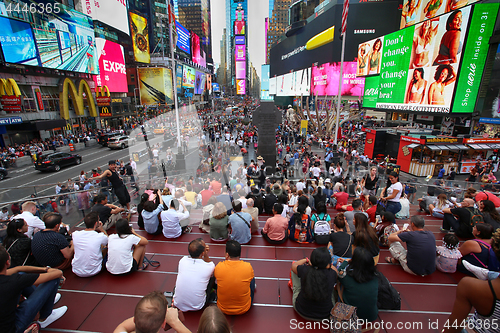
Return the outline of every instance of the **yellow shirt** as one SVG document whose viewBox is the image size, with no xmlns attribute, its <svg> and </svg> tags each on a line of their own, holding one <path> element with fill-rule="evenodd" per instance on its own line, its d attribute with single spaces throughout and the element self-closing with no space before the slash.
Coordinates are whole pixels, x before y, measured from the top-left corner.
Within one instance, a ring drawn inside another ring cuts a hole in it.
<svg viewBox="0 0 500 333">
<path fill-rule="evenodd" d="M 190 202 L 193 206 L 193 207 L 196 206 L 196 192 L 190 191 L 188 191 L 184 193 L 186 200 Z"/>
<path fill-rule="evenodd" d="M 219 263 L 215 268 L 214 275 L 217 281 L 217 305 L 222 312 L 227 315 L 240 315 L 245 313 L 251 308 L 251 301 L 250 284 L 255 275 L 251 264 L 240 260 L 236 261 L 226 260 Z"/>
</svg>

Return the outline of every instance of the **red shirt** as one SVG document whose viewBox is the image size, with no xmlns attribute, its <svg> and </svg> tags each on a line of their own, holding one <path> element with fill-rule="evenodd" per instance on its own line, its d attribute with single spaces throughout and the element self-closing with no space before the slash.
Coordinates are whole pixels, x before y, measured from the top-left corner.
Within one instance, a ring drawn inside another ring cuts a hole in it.
<svg viewBox="0 0 500 333">
<path fill-rule="evenodd" d="M 202 190 L 200 193 L 200 194 L 202 197 L 202 205 L 204 206 L 208 204 L 208 200 L 214 195 L 214 192 L 211 190 Z"/>
<path fill-rule="evenodd" d="M 493 193 L 485 191 L 481 191 L 476 194 L 475 199 L 476 202 L 479 202 L 483 200 L 489 200 L 493 202 L 495 206 L 495 208 L 499 208 L 500 206 L 500 198 L 493 194 Z"/>
<path fill-rule="evenodd" d="M 347 205 L 349 196 L 350 195 L 346 192 L 337 192 L 336 194 L 335 192 L 333 196 L 337 199 L 337 205 L 335 206 L 339 207 L 345 205 Z"/>
<path fill-rule="evenodd" d="M 369 218 L 369 222 L 371 222 L 375 223 L 376 221 L 376 213 L 377 205 L 375 205 L 366 210 L 367 215 L 368 213 Z"/>
<path fill-rule="evenodd" d="M 210 183 L 210 185 L 215 195 L 219 195 L 221 193 L 221 189 L 222 185 L 221 183 L 215 180 Z"/>
</svg>

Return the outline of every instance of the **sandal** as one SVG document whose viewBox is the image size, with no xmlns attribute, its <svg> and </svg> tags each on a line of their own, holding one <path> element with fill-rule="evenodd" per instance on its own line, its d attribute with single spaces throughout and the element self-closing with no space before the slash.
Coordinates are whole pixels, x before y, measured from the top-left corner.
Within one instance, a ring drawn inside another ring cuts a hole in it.
<svg viewBox="0 0 500 333">
<path fill-rule="evenodd" d="M 396 265 L 400 264 L 398 263 L 400 262 L 395 259 L 391 257 L 385 257 L 385 261 L 388 263 Z"/>
</svg>

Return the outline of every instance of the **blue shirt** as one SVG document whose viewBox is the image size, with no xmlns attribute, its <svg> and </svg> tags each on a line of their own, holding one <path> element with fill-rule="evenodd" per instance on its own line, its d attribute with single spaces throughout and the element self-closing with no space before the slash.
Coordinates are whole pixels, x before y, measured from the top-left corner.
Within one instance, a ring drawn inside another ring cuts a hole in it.
<svg viewBox="0 0 500 333">
<path fill-rule="evenodd" d="M 237 212 L 239 213 L 234 213 L 229 216 L 228 223 L 231 227 L 232 231 L 230 237 L 232 240 L 236 240 L 241 244 L 247 244 L 251 239 L 251 231 L 250 224 L 252 220 L 252 216 L 250 214 L 243 212 Z"/>
<path fill-rule="evenodd" d="M 439 179 L 443 178 L 445 173 L 445 169 L 443 168 L 441 169 L 440 170 L 437 178 Z"/>
<path fill-rule="evenodd" d="M 143 218 L 145 231 L 151 234 L 155 233 L 157 231 L 159 223 L 158 216 L 158 214 L 162 212 L 163 210 L 163 205 L 159 205 L 154 211 L 150 212 L 146 211 L 147 210 L 142 210 L 141 214 Z"/>
</svg>

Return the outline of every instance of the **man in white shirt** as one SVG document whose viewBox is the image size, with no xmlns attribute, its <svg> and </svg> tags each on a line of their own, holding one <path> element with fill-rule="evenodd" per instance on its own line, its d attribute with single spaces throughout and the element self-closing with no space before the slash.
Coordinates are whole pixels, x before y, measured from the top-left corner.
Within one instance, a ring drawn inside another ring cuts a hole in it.
<svg viewBox="0 0 500 333">
<path fill-rule="evenodd" d="M 311 170 L 310 170 L 314 178 L 316 178 L 318 180 L 320 176 L 321 170 L 316 164 L 315 166 L 311 167 Z"/>
<path fill-rule="evenodd" d="M 72 261 L 72 270 L 78 277 L 89 277 L 97 274 L 102 270 L 103 250 L 108 242 L 107 232 L 103 228 L 103 223 L 99 220 L 99 216 L 97 212 L 91 212 L 85 216 L 84 221 L 86 229 L 73 232 L 72 235 L 74 247 L 74 257 Z"/>
<path fill-rule="evenodd" d="M 168 210 L 164 211 L 160 214 L 163 228 L 163 235 L 167 238 L 176 238 L 180 236 L 184 232 L 190 232 L 189 221 L 189 212 L 184 205 L 182 201 L 178 201 L 177 199 L 172 199 Z M 182 213 L 175 208 L 179 208 L 179 204 L 183 206 L 184 213 Z"/>
<path fill-rule="evenodd" d="M 302 179 L 298 181 L 296 185 L 296 190 L 299 191 L 303 190 L 305 188 L 305 184 L 302 180 Z"/>
<path fill-rule="evenodd" d="M 11 219 L 24 219 L 28 226 L 28 230 L 25 234 L 31 239 L 35 231 L 41 230 L 45 230 L 45 223 L 38 217 L 34 215 L 37 210 L 36 203 L 32 201 L 28 201 L 23 203 L 22 208 L 22 213 L 12 217 Z"/>
<path fill-rule="evenodd" d="M 209 247 L 200 237 L 190 242 L 188 248 L 189 256 L 185 256 L 179 261 L 178 272 L 175 289 L 175 293 L 173 297 L 176 308 L 182 311 L 197 311 L 203 308 L 213 288 L 215 281 L 213 274 L 216 265 L 211 260 L 208 255 Z"/>
</svg>

